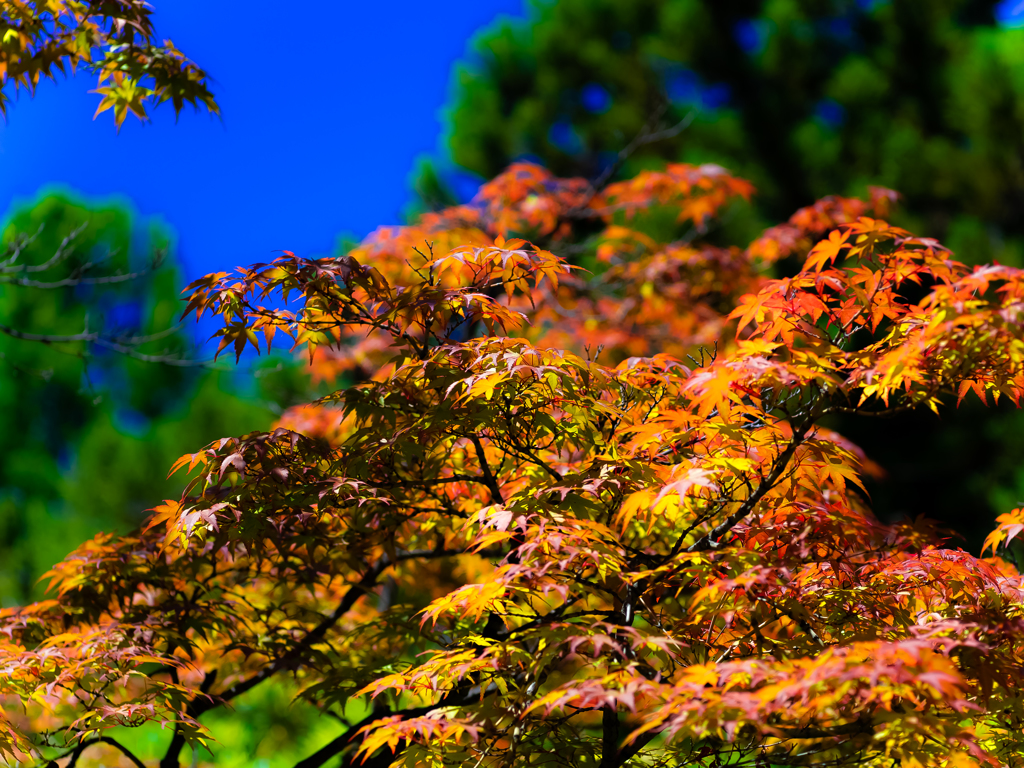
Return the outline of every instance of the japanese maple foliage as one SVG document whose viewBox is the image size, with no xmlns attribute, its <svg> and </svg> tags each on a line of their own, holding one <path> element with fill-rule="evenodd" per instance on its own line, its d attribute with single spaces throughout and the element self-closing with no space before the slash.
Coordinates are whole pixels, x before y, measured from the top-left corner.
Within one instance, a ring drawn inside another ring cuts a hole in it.
<svg viewBox="0 0 1024 768">
<path fill-rule="evenodd" d="M 334 742 L 310 746 L 303 768 L 341 759 L 343 765 L 1021 765 L 1024 745 L 1024 586 L 1014 566 L 994 555 L 1024 529 L 1020 510 L 1001 517 L 986 560 L 946 546 L 924 522 L 884 525 L 872 516 L 860 477 L 878 469 L 853 445 L 823 425 L 837 412 L 876 418 L 914 407 L 941 409 L 947 398 L 1018 399 L 1024 387 L 1024 272 L 998 265 L 969 270 L 939 244 L 882 221 L 895 195 L 874 189 L 868 201 L 825 198 L 741 250 L 706 243 L 715 215 L 753 189 L 717 166 L 674 166 L 599 190 L 520 164 L 483 187 L 474 203 L 425 216 L 413 226 L 379 230 L 346 256 L 311 261 L 294 255 L 192 285 L 188 310 L 223 317 L 222 348 L 267 347 L 283 333 L 309 350 L 319 377 L 355 383 L 312 405 L 287 412 L 275 431 L 222 440 L 177 463 L 194 476 L 183 498 L 160 505 L 143 532 L 89 541 L 51 571 L 53 600 L 0 613 L 1 752 L 25 765 L 64 755 L 69 766 L 99 757 L 143 763 L 106 730 L 118 725 L 163 721 L 175 734 L 159 765 L 178 766 L 185 743 L 203 743 L 202 717 L 276 675 L 293 677 L 307 700 L 346 719 Z M 770 280 L 766 270 L 783 255 L 805 258 L 799 274 Z"/>
<path fill-rule="evenodd" d="M 95 115 L 112 109 L 116 125 L 120 128 L 130 112 L 144 122 L 149 119 L 146 108 L 170 101 L 177 115 L 187 102 L 197 109 L 200 104 L 213 113 L 220 113 L 205 73 L 168 40 L 158 43 L 152 20 L 153 7 L 144 0 L 0 0 L 0 116 L 5 116 L 11 90 L 23 88 L 33 95 L 41 80 L 56 80 L 58 72 L 67 76 L 82 67 L 97 75 L 98 87 L 93 91 L 102 97 Z"/>
</svg>

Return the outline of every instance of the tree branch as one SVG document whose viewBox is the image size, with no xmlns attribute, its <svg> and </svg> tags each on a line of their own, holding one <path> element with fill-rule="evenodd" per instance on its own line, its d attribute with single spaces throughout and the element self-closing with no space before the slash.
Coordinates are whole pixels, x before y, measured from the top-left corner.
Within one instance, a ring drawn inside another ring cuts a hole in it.
<svg viewBox="0 0 1024 768">
<path fill-rule="evenodd" d="M 84 751 L 91 746 L 101 743 L 111 745 L 119 750 L 138 768 L 146 768 L 145 764 L 132 752 L 126 747 L 112 738 L 103 736 L 81 742 L 71 754 L 71 758 L 66 768 L 73 768 Z"/>
<path fill-rule="evenodd" d="M 772 471 L 763 479 L 755 490 L 741 505 L 736 511 L 708 533 L 686 548 L 687 553 L 700 552 L 719 549 L 721 545 L 719 539 L 735 526 L 738 522 L 751 513 L 755 506 L 774 485 L 778 482 L 797 449 L 804 439 L 805 431 L 794 431 L 793 437 L 787 447 L 775 460 Z"/>
<path fill-rule="evenodd" d="M 658 736 L 660 732 L 656 731 L 648 731 L 635 739 L 620 750 L 617 755 L 619 765 L 624 764 L 641 750 L 645 746 L 651 741 Z"/>
<path fill-rule="evenodd" d="M 384 555 L 375 565 L 368 569 L 362 578 L 348 590 L 332 613 L 328 615 L 315 627 L 307 632 L 305 636 L 287 653 L 280 657 L 254 676 L 238 683 L 211 701 L 200 704 L 194 709 L 189 707 L 190 713 L 193 717 L 197 717 L 214 708 L 241 695 L 296 661 L 302 652 L 321 640 L 332 627 L 352 608 L 358 600 L 375 586 L 378 578 L 389 568 L 396 563 L 419 558 L 435 558 L 462 554 L 464 550 L 438 549 L 398 552 L 393 564 L 388 555 Z"/>
<path fill-rule="evenodd" d="M 461 554 L 463 550 L 425 549 L 398 552 L 394 563 L 386 554 L 374 565 L 367 570 L 359 581 L 348 589 L 333 612 L 325 617 L 317 626 L 309 630 L 301 640 L 287 652 L 270 663 L 255 675 L 234 685 L 219 695 L 193 698 L 186 710 L 187 717 L 197 719 L 206 713 L 242 695 L 279 672 L 300 661 L 303 652 L 324 638 L 327 632 L 375 585 L 378 578 L 392 565 L 409 559 L 442 557 Z M 160 763 L 160 768 L 178 768 L 180 751 L 184 746 L 184 739 L 177 728 L 170 744 Z M 216 675 L 214 670 L 203 682 L 211 687 Z"/>
<path fill-rule="evenodd" d="M 15 264 L 23 249 L 37 239 L 43 228 L 42 224 L 33 236 L 18 239 L 8 248 L 11 255 L 0 263 L 0 274 L 24 273 L 36 273 L 48 270 L 68 257 L 73 252 L 69 248 L 75 238 L 87 228 L 88 222 L 82 224 L 65 237 L 55 251 L 53 256 L 45 262 L 37 265 Z"/>
<path fill-rule="evenodd" d="M 476 451 L 480 465 L 484 483 L 488 488 L 491 494 L 493 503 L 504 504 L 504 500 L 496 480 L 487 461 L 482 444 L 478 435 L 474 434 L 469 436 Z"/>
<path fill-rule="evenodd" d="M 104 285 L 115 284 L 132 281 L 151 273 L 160 266 L 163 260 L 163 254 L 158 254 L 153 260 L 151 266 L 136 272 L 102 276 L 103 277 L 82 277 L 82 273 L 97 265 L 96 261 L 79 266 L 70 277 L 59 280 L 49 282 L 33 280 L 26 278 L 18 278 L 0 273 L 0 283 L 4 283 L 19 286 L 47 290 L 52 290 L 67 287 L 75 287 L 81 285 Z"/>
<path fill-rule="evenodd" d="M 159 363 L 179 367 L 211 367 L 215 364 L 211 361 L 190 360 L 170 355 L 155 355 L 139 352 L 134 346 L 158 339 L 174 331 L 156 333 L 150 336 L 131 337 L 124 342 L 105 337 L 100 332 L 86 331 L 76 334 L 39 334 L 25 332 L 0 324 L 0 333 L 16 339 L 46 344 L 83 343 L 92 343 L 123 355 L 145 362 Z"/>
<path fill-rule="evenodd" d="M 662 103 L 634 138 L 617 155 L 615 160 L 592 182 L 590 192 L 584 200 L 567 213 L 568 218 L 581 214 L 621 168 L 626 161 L 636 150 L 645 145 L 666 139 L 673 138 L 690 126 L 697 114 L 697 110 L 692 110 L 680 121 L 673 126 L 658 130 L 654 128 L 664 115 L 668 107 L 668 103 Z"/>
<path fill-rule="evenodd" d="M 603 708 L 602 717 L 602 753 L 600 768 L 617 768 L 621 763 L 619 756 L 619 721 L 616 705 L 607 705 Z"/>
<path fill-rule="evenodd" d="M 867 734 L 873 733 L 874 729 L 869 721 L 864 718 L 853 722 L 826 728 L 807 727 L 791 728 L 768 726 L 773 731 L 786 738 L 795 739 L 821 739 L 844 735 Z"/>
<path fill-rule="evenodd" d="M 52 334 L 36 334 L 19 331 L 4 325 L 0 324 L 0 332 L 7 335 L 20 340 L 41 342 L 46 344 L 57 343 L 88 342 L 95 342 L 99 337 L 98 332 L 84 332 L 77 334 L 66 335 Z"/>
</svg>

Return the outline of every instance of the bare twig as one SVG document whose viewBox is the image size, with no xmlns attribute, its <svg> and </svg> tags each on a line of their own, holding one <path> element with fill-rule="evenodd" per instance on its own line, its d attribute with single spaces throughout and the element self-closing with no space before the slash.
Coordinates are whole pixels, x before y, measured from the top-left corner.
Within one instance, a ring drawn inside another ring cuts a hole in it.
<svg viewBox="0 0 1024 768">
<path fill-rule="evenodd" d="M 645 145 L 672 138 L 685 131 L 697 116 L 697 109 L 691 110 L 684 118 L 674 125 L 663 129 L 656 129 L 668 108 L 668 104 L 663 102 L 629 144 L 619 151 L 615 159 L 591 184 L 589 193 L 583 201 L 568 212 L 567 217 L 582 216 L 592 200 L 603 190 L 632 154 Z"/>
<path fill-rule="evenodd" d="M 172 328 L 150 335 L 126 337 L 108 337 L 99 332 L 86 330 L 76 334 L 41 334 L 25 332 L 0 324 L 0 333 L 21 340 L 42 343 L 48 345 L 78 343 L 94 344 L 125 356 L 145 362 L 158 363 L 178 367 L 199 367 L 212 368 L 216 364 L 209 360 L 193 360 L 170 354 L 149 354 L 138 351 L 137 347 L 149 342 L 163 338 L 176 331 L 179 327 Z"/>
<path fill-rule="evenodd" d="M 66 277 L 53 280 L 41 280 L 28 277 L 53 269 L 67 260 L 74 252 L 75 242 L 89 225 L 86 221 L 63 238 L 51 257 L 39 264 L 18 263 L 26 248 L 38 239 L 42 226 L 32 236 L 20 236 L 7 247 L 7 252 L 0 261 L 0 283 L 23 288 L 50 290 L 71 288 L 82 286 L 115 285 L 137 280 L 153 272 L 165 261 L 166 249 L 157 249 L 145 269 L 119 274 L 92 276 L 87 274 L 102 262 L 94 260 L 74 266 Z M 0 324 L 0 334 L 23 341 L 53 345 L 76 344 L 93 345 L 140 361 L 180 367 L 212 367 L 212 361 L 188 359 L 179 354 L 142 352 L 140 347 L 176 333 L 182 326 L 176 325 L 152 334 L 123 335 L 89 329 L 87 318 L 85 327 L 79 334 L 37 333 Z M 89 353 L 78 349 L 73 354 L 84 359 Z"/>
</svg>

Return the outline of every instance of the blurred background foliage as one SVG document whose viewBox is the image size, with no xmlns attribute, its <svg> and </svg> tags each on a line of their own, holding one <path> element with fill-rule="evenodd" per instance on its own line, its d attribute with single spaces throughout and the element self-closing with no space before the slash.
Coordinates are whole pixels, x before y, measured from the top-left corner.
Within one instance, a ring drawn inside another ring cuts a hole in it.
<svg viewBox="0 0 1024 768">
<path fill-rule="evenodd" d="M 146 508 L 180 492 L 180 480 L 165 477 L 173 459 L 216 438 L 268 427 L 280 405 L 298 399 L 303 377 L 285 357 L 263 366 L 258 377 L 246 376 L 224 364 L 221 371 L 202 366 L 148 362 L 86 342 L 52 343 L 14 338 L 0 333 L 0 600 L 6 606 L 43 593 L 37 577 L 97 530 L 130 530 L 142 521 Z M 67 237 L 77 231 L 63 258 L 41 272 L 6 271 L 0 278 L 0 326 L 14 332 L 63 336 L 99 330 L 106 339 L 127 340 L 156 333 L 153 341 L 128 345 L 136 355 L 157 355 L 181 364 L 196 360 L 191 330 L 176 328 L 182 308 L 179 298 L 181 283 L 169 230 L 156 224 L 137 221 L 126 204 L 84 202 L 67 193 L 47 193 L 33 203 L 15 208 L 2 226 L 2 247 L 21 246 L 15 265 L 38 266 L 51 260 Z M 82 284 L 80 277 L 103 279 L 138 272 L 132 280 Z"/>
<path fill-rule="evenodd" d="M 343 722 L 356 722 L 368 713 L 369 707 L 357 702 L 350 705 L 345 713 L 333 713 L 336 717 L 324 717 L 321 710 L 296 697 L 300 687 L 292 680 L 281 678 L 267 681 L 232 702 L 231 708 L 219 708 L 204 716 L 203 721 L 216 736 L 216 741 L 209 742 L 208 749 L 184 750 L 182 764 L 223 768 L 292 768 L 322 745 L 330 742 L 344 730 Z M 108 733 L 148 764 L 155 765 L 166 752 L 173 733 L 153 722 L 137 727 L 118 727 Z M 116 750 L 98 750 L 88 758 L 102 761 L 87 763 L 105 767 L 127 765 Z M 330 768 L 342 765 L 339 757 L 326 764 Z"/>
<path fill-rule="evenodd" d="M 454 201 L 519 157 L 534 157 L 560 175 L 597 176 L 662 107 L 677 120 L 695 110 L 694 125 L 674 138 L 644 147 L 630 159 L 637 168 L 659 161 L 716 162 L 753 181 L 759 189 L 750 230 L 774 223 L 822 195 L 863 193 L 868 184 L 888 186 L 904 194 L 903 221 L 950 243 L 977 261 L 1019 262 L 1022 255 L 1024 184 L 1024 30 L 995 26 L 997 3 L 976 0 L 636 0 L 627 4 L 610 0 L 535 0 L 529 20 L 506 20 L 476 36 L 470 59 L 458 67 L 445 140 L 450 153 L 443 162 L 422 164 L 414 186 L 428 206 Z"/>
<path fill-rule="evenodd" d="M 677 136 L 641 147 L 625 163 L 622 176 L 669 162 L 718 163 L 754 182 L 759 192 L 751 205 L 733 207 L 715 235 L 723 243 L 742 244 L 816 198 L 830 194 L 864 195 L 868 185 L 889 186 L 904 196 L 894 222 L 924 236 L 937 237 L 965 262 L 1024 264 L 1024 30 L 996 24 L 1012 4 L 979 0 L 714 0 L 533 0 L 528 20 L 502 20 L 476 36 L 468 59 L 457 67 L 442 157 L 422 160 L 414 173 L 415 211 L 469 200 L 479 183 L 521 157 L 539 161 L 560 175 L 595 178 L 616 161 L 617 154 L 655 118 L 665 127 L 692 115 L 693 122 Z M 1024 414 L 1008 405 L 992 410 L 968 402 L 937 417 L 920 413 L 899 418 L 880 439 L 872 425 L 843 420 L 834 426 L 857 441 L 896 479 L 871 484 L 874 507 L 882 518 L 925 515 L 956 529 L 975 552 L 995 517 L 1024 499 Z"/>
</svg>

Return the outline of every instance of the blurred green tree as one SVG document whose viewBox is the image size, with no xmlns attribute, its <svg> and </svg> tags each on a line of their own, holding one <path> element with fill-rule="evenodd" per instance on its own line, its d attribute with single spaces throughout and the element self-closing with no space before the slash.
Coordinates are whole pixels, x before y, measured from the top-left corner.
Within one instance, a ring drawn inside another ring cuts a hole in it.
<svg viewBox="0 0 1024 768">
<path fill-rule="evenodd" d="M 996 26 L 996 3 L 989 0 L 613 0 L 533 0 L 527 20 L 503 20 L 476 36 L 469 61 L 459 66 L 447 118 L 446 158 L 420 161 L 414 183 L 421 210 L 472 198 L 476 180 L 492 177 L 517 157 L 538 160 L 561 176 L 598 177 L 622 163 L 620 177 L 670 161 L 721 163 L 757 184 L 758 194 L 750 206 L 736 205 L 715 235 L 724 243 L 747 241 L 766 225 L 827 194 L 863 194 L 868 184 L 885 185 L 905 195 L 895 223 L 940 239 L 968 261 L 1024 264 L 1024 30 Z M 954 525 L 976 549 L 990 513 L 1006 511 L 1024 496 L 1024 416 L 968 406 L 941 416 L 909 415 L 888 434 L 906 434 L 915 451 L 890 439 L 876 445 L 870 432 L 843 423 L 840 430 L 863 438 L 867 451 L 911 482 L 874 486 L 875 510 L 890 518 L 928 508 L 930 516 Z M 636 145 L 625 159 L 618 156 L 639 135 L 677 124 L 690 117 L 685 131 L 664 131 L 662 140 Z"/>
<path fill-rule="evenodd" d="M 256 386 L 232 374 L 197 365 L 186 334 L 178 330 L 180 274 L 173 260 L 171 235 L 158 225 L 141 226 L 124 204 L 87 204 L 66 194 L 50 194 L 14 211 L 3 226 L 0 267 L 0 601 L 21 602 L 40 590 L 33 585 L 39 575 L 96 530 L 126 530 L 136 526 L 153 500 L 180 493 L 180 482 L 164 479 L 167 465 L 179 455 L 196 450 L 219 435 L 246 432 L 270 425 L 275 400 L 291 401 L 302 376 L 289 365 L 264 368 Z"/>
<path fill-rule="evenodd" d="M 952 236 L 953 245 L 969 244 L 973 260 L 1020 258 L 1024 221 L 1018 214 L 1024 195 L 1024 30 L 996 28 L 991 0 L 719 0 L 713 3 L 700 0 L 563 0 L 533 3 L 529 21 L 506 20 L 481 33 L 474 42 L 472 61 L 458 67 L 446 139 L 454 165 L 488 179 L 517 157 L 535 156 L 559 175 L 597 176 L 652 117 L 665 107 L 678 119 L 695 109 L 696 119 L 686 132 L 637 150 L 630 162 L 641 167 L 656 161 L 721 162 L 756 182 L 760 221 L 774 221 L 826 194 L 860 193 L 868 183 L 890 186 L 905 195 L 904 217 L 937 236 Z M 427 163 L 416 181 L 428 203 L 457 193 L 458 182 Z"/>
</svg>

